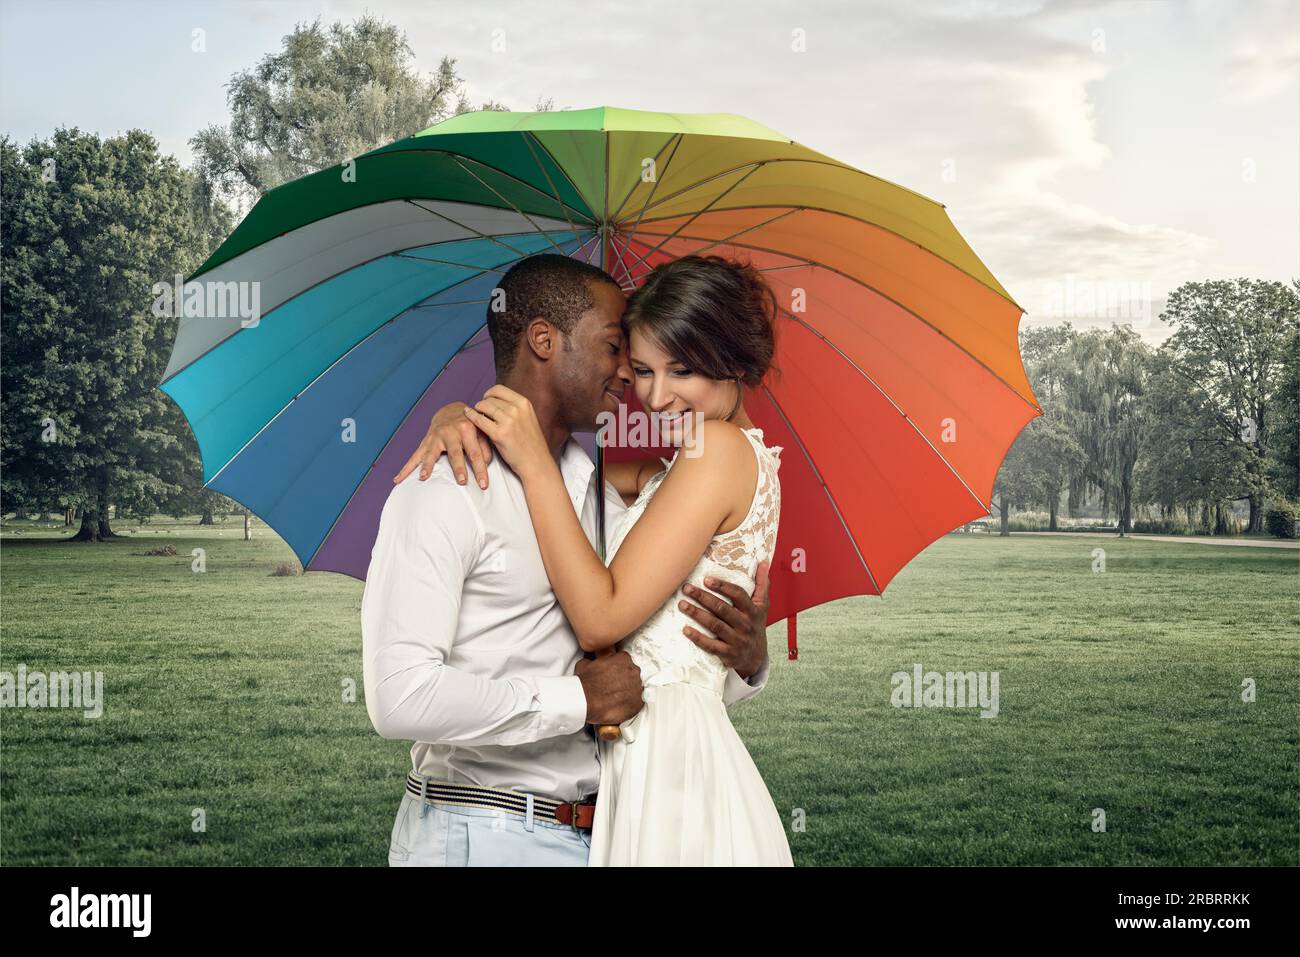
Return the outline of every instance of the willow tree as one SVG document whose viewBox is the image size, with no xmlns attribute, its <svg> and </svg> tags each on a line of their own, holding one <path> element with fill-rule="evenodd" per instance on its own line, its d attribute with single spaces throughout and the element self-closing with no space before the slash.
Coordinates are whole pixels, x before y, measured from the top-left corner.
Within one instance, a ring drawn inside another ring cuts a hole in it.
<svg viewBox="0 0 1300 957">
<path fill-rule="evenodd" d="M 1134 472 L 1149 425 L 1146 391 L 1150 353 L 1137 334 L 1126 326 L 1112 326 L 1110 330 L 1091 329 L 1077 335 L 1070 343 L 1071 361 L 1064 376 L 1069 428 L 1084 454 L 1083 480 L 1102 491 L 1104 509 L 1115 509 L 1121 536 L 1131 531 L 1135 487 Z"/>
</svg>

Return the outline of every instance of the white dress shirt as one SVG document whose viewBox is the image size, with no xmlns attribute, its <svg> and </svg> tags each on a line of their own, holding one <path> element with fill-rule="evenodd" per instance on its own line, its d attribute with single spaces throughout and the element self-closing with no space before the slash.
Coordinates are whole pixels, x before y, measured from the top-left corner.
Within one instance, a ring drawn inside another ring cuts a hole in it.
<svg viewBox="0 0 1300 957">
<path fill-rule="evenodd" d="M 381 737 L 413 740 L 412 759 L 414 771 L 437 780 L 519 790 L 567 801 L 593 796 L 600 780 L 598 743 L 586 729 L 587 702 L 574 666 L 584 656 L 549 583 L 527 507 L 522 483 L 497 452 L 488 465 L 488 489 L 458 484 L 444 456 L 425 482 L 415 472 L 392 490 L 384 506 L 365 586 L 361 608 L 365 700 L 372 723 Z M 597 537 L 595 464 L 582 447 L 570 437 L 557 460 L 574 508 L 593 547 Z M 729 669 L 723 696 L 727 706 L 758 693 L 767 681 L 768 661 L 747 681 Z M 626 509 L 615 488 L 606 482 L 606 535 Z"/>
</svg>

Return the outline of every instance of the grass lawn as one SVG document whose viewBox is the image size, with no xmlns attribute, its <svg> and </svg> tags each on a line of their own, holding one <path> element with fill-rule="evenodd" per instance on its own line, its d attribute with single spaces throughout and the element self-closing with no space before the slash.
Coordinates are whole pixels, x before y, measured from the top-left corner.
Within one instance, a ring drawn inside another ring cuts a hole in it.
<svg viewBox="0 0 1300 957">
<path fill-rule="evenodd" d="M 944 537 L 911 563 L 881 597 L 844 599 L 799 618 L 800 658 L 786 660 L 784 623 L 771 628 L 772 673 L 767 689 L 731 712 L 787 823 L 795 864 L 980 865 L 994 864 L 1239 865 L 1300 863 L 1297 778 L 1300 749 L 1300 553 L 1284 550 L 1015 535 Z M 59 543 L 66 531 L 10 521 L 0 550 L 0 671 L 103 671 L 106 706 L 98 720 L 71 709 L 0 709 L 0 864 L 384 864 L 410 746 L 375 735 L 361 699 L 360 583 L 331 573 L 273 578 L 275 564 L 293 558 L 287 546 L 259 522 L 253 542 L 242 542 L 239 518 L 211 528 L 161 519 L 116 542 L 96 545 Z M 999 672 L 1000 713 L 983 719 L 976 709 L 893 707 L 891 674 L 928 670 Z M 191 571 L 194 547 L 206 549 L 206 572 Z M 1092 549 L 1106 549 L 1106 571 L 1092 572 Z M 143 555 L 163 542 L 176 545 L 177 556 Z M 195 808 L 204 809 L 206 832 L 191 829 Z M 1252 679 L 1257 700 L 1242 702 L 1245 680 Z M 1095 808 L 1105 813 L 1105 831 L 1094 830 Z M 355 684 L 357 701 L 345 701 L 345 684 Z"/>
</svg>

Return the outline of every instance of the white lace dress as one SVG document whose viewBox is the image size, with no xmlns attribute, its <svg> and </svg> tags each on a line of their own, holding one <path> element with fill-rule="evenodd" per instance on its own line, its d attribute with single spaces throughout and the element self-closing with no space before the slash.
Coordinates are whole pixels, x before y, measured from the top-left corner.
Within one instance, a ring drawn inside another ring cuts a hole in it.
<svg viewBox="0 0 1300 957">
<path fill-rule="evenodd" d="M 783 822 L 752 759 L 730 721 L 722 696 L 727 670 L 719 658 L 699 648 L 681 632 L 685 625 L 699 626 L 678 609 L 679 591 L 618 647 L 627 650 L 642 672 L 646 702 L 641 711 L 623 724 L 620 740 L 600 743 L 601 772 L 588 866 L 653 865 L 793 865 Z M 701 589 L 705 576 L 716 576 L 752 591 L 758 563 L 774 552 L 780 508 L 779 447 L 765 447 L 760 428 L 744 430 L 759 460 L 758 481 L 749 512 L 736 529 L 716 535 L 688 578 Z M 606 560 L 610 562 L 669 470 L 653 475 L 612 532 Z"/>
</svg>

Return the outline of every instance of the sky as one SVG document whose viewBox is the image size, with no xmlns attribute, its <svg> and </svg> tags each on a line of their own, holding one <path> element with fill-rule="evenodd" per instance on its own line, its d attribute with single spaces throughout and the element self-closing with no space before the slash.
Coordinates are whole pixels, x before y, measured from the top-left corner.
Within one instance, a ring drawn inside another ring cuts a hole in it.
<svg viewBox="0 0 1300 957">
<path fill-rule="evenodd" d="M 22 143 L 69 125 L 108 136 L 138 127 L 154 133 L 164 150 L 189 163 L 188 139 L 199 129 L 228 120 L 225 85 L 232 75 L 276 51 L 295 23 L 378 15 L 404 29 L 420 72 L 432 73 L 443 56 L 454 57 L 472 103 L 492 99 L 522 111 L 549 97 L 557 110 L 607 105 L 656 111 L 741 113 L 811 148 L 940 201 L 971 246 L 1026 311 L 1021 329 L 1069 320 L 1079 329 L 1125 321 L 1154 345 L 1171 331 L 1158 317 L 1168 293 L 1184 282 L 1241 277 L 1289 282 L 1300 277 L 1300 3 L 1286 0 L 1014 0 L 877 2 L 818 0 L 662 0 L 656 4 L 530 0 L 458 2 L 226 1 L 0 0 L 0 132 Z M 204 51 L 193 50 L 194 30 L 203 30 Z"/>
</svg>

